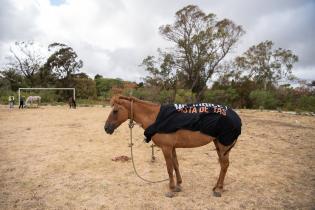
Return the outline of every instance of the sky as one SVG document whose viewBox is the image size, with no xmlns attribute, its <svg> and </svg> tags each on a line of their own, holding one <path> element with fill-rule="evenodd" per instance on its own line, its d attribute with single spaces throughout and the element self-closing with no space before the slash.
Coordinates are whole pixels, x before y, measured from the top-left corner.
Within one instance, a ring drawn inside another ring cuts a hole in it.
<svg viewBox="0 0 315 210">
<path fill-rule="evenodd" d="M 157 30 L 162 25 L 174 23 L 176 11 L 190 4 L 197 5 L 203 12 L 216 14 L 219 19 L 227 18 L 233 20 L 237 25 L 242 25 L 246 33 L 239 41 L 229 57 L 238 56 L 251 46 L 266 40 L 271 40 L 275 43 L 275 47 L 279 47 L 292 50 L 299 58 L 299 62 L 294 66 L 293 73 L 299 78 L 309 80 L 315 80 L 315 0 L 189 0 L 99 0 L 0 0 L 0 67 L 8 62 L 7 58 L 10 54 L 10 47 L 17 41 L 34 41 L 45 49 L 51 43 L 57 42 L 64 43 L 72 47 L 84 63 L 82 71 L 93 77 L 98 74 L 108 77 L 140 82 L 147 74 L 140 65 L 143 59 L 149 55 L 157 55 L 157 48 L 169 47 L 170 43 L 162 38 Z"/>
</svg>

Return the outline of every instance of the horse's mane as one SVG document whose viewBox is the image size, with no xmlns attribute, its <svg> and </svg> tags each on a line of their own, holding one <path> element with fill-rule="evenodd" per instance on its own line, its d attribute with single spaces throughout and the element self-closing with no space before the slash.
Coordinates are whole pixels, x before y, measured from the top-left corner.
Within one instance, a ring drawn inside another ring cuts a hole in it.
<svg viewBox="0 0 315 210">
<path fill-rule="evenodd" d="M 151 105 L 159 105 L 148 101 L 141 100 L 135 97 L 130 96 L 116 95 L 112 97 L 110 101 L 110 105 L 113 106 L 115 103 L 120 104 L 121 99 L 122 100 L 125 100 L 137 102 L 146 104 Z"/>
</svg>

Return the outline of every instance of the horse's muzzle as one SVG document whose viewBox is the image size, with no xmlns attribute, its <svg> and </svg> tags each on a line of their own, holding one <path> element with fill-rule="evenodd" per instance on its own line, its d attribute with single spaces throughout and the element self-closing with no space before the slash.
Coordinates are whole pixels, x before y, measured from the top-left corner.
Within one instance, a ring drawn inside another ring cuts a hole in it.
<svg viewBox="0 0 315 210">
<path fill-rule="evenodd" d="M 106 123 L 104 127 L 104 129 L 107 134 L 112 134 L 114 132 L 115 128 L 116 127 L 112 124 Z"/>
</svg>

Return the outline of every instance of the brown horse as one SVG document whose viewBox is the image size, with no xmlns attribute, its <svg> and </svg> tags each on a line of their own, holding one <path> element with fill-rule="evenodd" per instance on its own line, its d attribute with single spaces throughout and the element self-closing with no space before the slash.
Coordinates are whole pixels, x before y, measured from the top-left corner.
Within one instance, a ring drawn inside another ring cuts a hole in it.
<svg viewBox="0 0 315 210">
<path fill-rule="evenodd" d="M 72 108 L 76 109 L 76 104 L 75 100 L 73 96 L 71 96 L 70 98 L 69 96 L 68 102 L 70 110 Z"/>
<path fill-rule="evenodd" d="M 213 137 L 203 134 L 199 131 L 179 130 L 173 133 L 158 133 L 154 135 L 152 139 L 154 143 L 161 148 L 166 162 L 169 179 L 169 185 L 170 191 L 165 194 L 168 197 L 173 197 L 175 193 L 181 191 L 181 187 L 182 179 L 180 174 L 178 161 L 175 148 L 190 148 L 203 146 L 213 141 L 215 145 L 219 158 L 219 162 L 221 167 L 220 174 L 217 182 L 213 189 L 214 196 L 220 197 L 222 193 L 224 180 L 229 164 L 229 155 L 230 149 L 235 145 L 229 146 L 225 146 L 218 141 Z M 111 100 L 112 111 L 109 115 L 104 128 L 107 133 L 112 134 L 116 128 L 117 128 L 128 119 L 132 119 L 144 129 L 153 124 L 160 110 L 160 105 L 145 101 L 143 101 L 133 97 L 119 96 L 114 96 Z M 173 170 L 175 170 L 176 178 L 176 184 L 174 183 Z"/>
</svg>

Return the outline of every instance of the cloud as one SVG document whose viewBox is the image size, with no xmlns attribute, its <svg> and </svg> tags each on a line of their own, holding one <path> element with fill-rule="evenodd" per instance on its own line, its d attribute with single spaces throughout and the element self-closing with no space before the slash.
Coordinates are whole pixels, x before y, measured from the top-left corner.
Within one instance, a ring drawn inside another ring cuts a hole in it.
<svg viewBox="0 0 315 210">
<path fill-rule="evenodd" d="M 38 33 L 41 33 L 37 29 L 36 24 L 35 26 L 34 20 L 39 14 L 39 10 L 32 3 L 28 2 L 24 2 L 18 5 L 17 6 L 18 2 L 12 1 L 2 0 L 0 3 L 1 4 L 0 11 L 0 29 L 1 27 L 0 40 L 2 42 L 8 42 L 13 40 L 26 39 L 30 39 Z"/>
<path fill-rule="evenodd" d="M 65 3 L 65 0 L 52 0 L 49 2 L 53 5 L 58 6 Z"/>
<path fill-rule="evenodd" d="M 296 66 L 303 67 L 309 67 L 315 65 L 314 59 L 312 58 L 315 53 L 315 48 L 309 46 L 315 46 L 315 28 L 311 27 L 315 18 L 315 6 L 314 2 L 310 2 L 305 4 L 299 5 L 293 5 L 293 8 L 288 8 L 278 12 L 274 12 L 270 14 L 266 14 L 257 19 L 257 23 L 255 26 L 248 29 L 248 34 L 243 38 L 247 39 L 248 43 L 254 43 L 260 40 L 272 40 L 275 44 L 276 47 L 280 47 L 293 50 L 292 51 L 300 57 L 300 61 Z"/>
<path fill-rule="evenodd" d="M 310 0 L 280 0 L 276 1 L 270 0 L 262 1 L 242 0 L 238 1 L 228 0 L 215 1 L 203 0 L 182 1 L 170 0 L 155 0 L 151 1 L 141 0 L 110 0 L 106 1 L 100 0 L 87 1 L 83 0 L 22 0 L 1 0 L 0 13 L 0 65 L 5 62 L 4 57 L 8 55 L 8 47 L 16 41 L 34 40 L 45 45 L 54 42 L 63 42 L 74 48 L 84 63 L 83 70 L 90 75 L 101 74 L 105 76 L 140 81 L 145 74 L 144 70 L 139 65 L 144 57 L 156 53 L 157 48 L 163 48 L 170 45 L 158 33 L 159 26 L 173 22 L 176 11 L 189 4 L 197 4 L 205 13 L 215 13 L 220 18 L 228 18 L 243 26 L 247 34 L 241 39 L 234 54 L 240 54 L 250 46 L 265 40 L 273 40 L 276 46 L 291 50 L 299 56 L 300 60 L 293 72 L 304 79 L 315 79 L 315 59 L 313 59 L 315 30 L 313 22 L 315 18 L 315 2 Z"/>
</svg>

